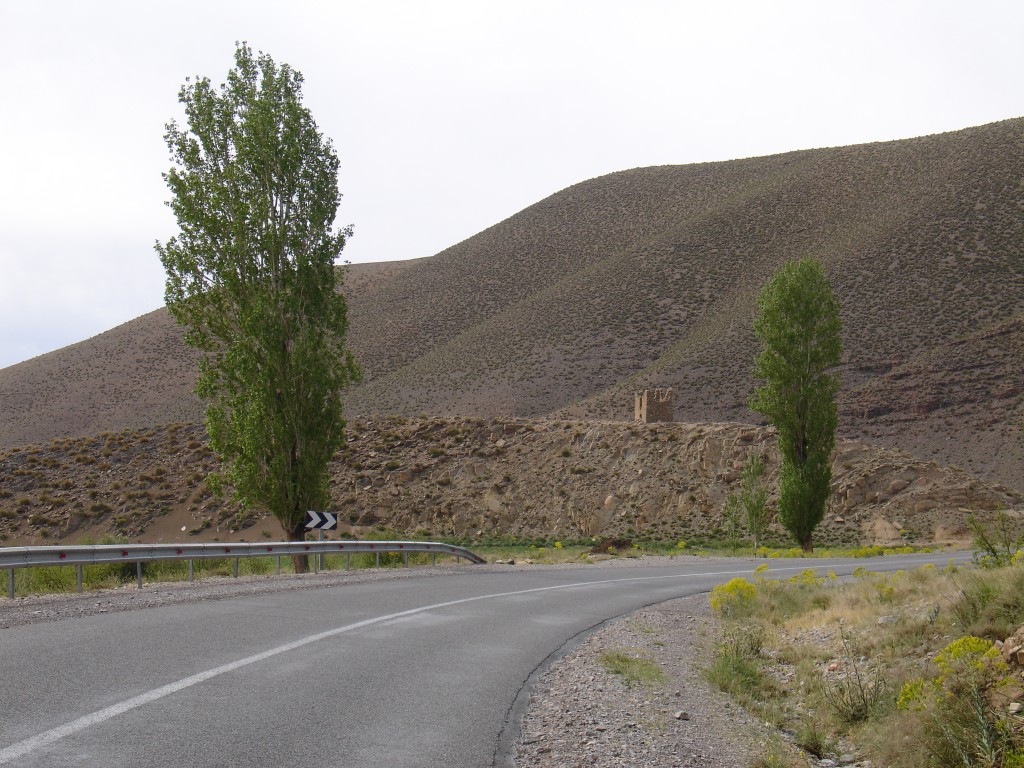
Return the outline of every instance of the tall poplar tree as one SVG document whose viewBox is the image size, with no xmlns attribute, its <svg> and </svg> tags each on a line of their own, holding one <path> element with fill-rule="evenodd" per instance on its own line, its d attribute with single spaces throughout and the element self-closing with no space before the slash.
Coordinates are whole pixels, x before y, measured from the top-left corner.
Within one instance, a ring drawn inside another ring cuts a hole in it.
<svg viewBox="0 0 1024 768">
<path fill-rule="evenodd" d="M 165 175 L 180 233 L 156 247 L 167 274 L 165 299 L 171 314 L 186 328 L 185 341 L 204 352 L 196 391 L 206 402 L 206 421 L 212 447 L 221 457 L 224 475 L 240 504 L 266 508 L 279 520 L 288 539 L 302 540 L 307 509 L 323 509 L 328 501 L 328 464 L 343 437 L 341 388 L 359 377 L 359 369 L 345 343 L 348 321 L 336 263 L 351 229 L 332 229 L 340 198 L 337 186 L 338 159 L 330 141 L 321 134 L 301 99 L 302 74 L 236 43 L 235 66 L 218 89 L 206 77 L 186 82 L 179 93 L 188 124 L 167 123 L 165 138 L 174 165 Z M 295 559 L 299 571 L 309 566 L 305 558 Z"/>
<path fill-rule="evenodd" d="M 779 520 L 804 551 L 811 551 L 813 532 L 823 518 L 831 480 L 831 454 L 834 447 L 837 422 L 836 396 L 839 388 L 839 375 L 834 369 L 841 359 L 841 322 L 838 303 L 818 261 L 806 258 L 785 264 L 765 286 L 758 299 L 759 314 L 753 328 L 765 347 L 755 360 L 754 375 L 765 382 L 754 391 L 750 407 L 764 415 L 777 429 L 779 447 L 782 459 L 779 476 Z"/>
</svg>

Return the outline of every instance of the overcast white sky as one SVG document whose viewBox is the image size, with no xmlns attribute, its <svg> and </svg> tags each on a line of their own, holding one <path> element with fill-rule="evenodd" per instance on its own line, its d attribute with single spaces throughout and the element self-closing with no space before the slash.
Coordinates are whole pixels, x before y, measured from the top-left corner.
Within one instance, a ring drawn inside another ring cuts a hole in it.
<svg viewBox="0 0 1024 768">
<path fill-rule="evenodd" d="M 504 1 L 281 0 L 140 2 L 136 0 L 0 0 L 0 368 L 84 339 L 162 306 L 164 275 L 152 245 L 176 231 L 161 174 L 171 165 L 162 136 L 167 120 L 180 117 L 177 93 L 186 76 L 203 74 L 220 84 L 233 63 L 234 43 L 239 39 L 304 73 L 306 105 L 341 157 L 339 225 L 354 223 L 356 232 L 343 255 L 354 263 L 430 256 L 566 186 L 598 175 L 638 166 L 700 162 L 930 134 L 1024 115 L 1024 4 L 1016 0 L 808 0 L 654 0 Z"/>
</svg>

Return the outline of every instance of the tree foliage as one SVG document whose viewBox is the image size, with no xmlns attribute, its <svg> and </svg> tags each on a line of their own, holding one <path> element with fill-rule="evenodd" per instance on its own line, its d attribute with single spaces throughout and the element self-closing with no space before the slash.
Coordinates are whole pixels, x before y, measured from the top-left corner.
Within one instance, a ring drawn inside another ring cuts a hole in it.
<svg viewBox="0 0 1024 768">
<path fill-rule="evenodd" d="M 301 539 L 306 509 L 323 508 L 328 499 L 328 463 L 343 437 L 341 389 L 359 376 L 359 369 L 344 343 L 348 324 L 337 260 L 351 229 L 332 230 L 340 198 L 337 186 L 338 159 L 330 141 L 322 136 L 301 99 L 302 74 L 262 53 L 257 58 L 246 44 L 236 45 L 234 67 L 218 89 L 206 78 L 187 81 L 179 93 L 188 125 L 167 124 L 165 138 L 174 166 L 163 176 L 172 194 L 170 203 L 181 232 L 156 248 L 167 273 L 165 298 L 172 315 L 186 327 L 186 342 L 204 351 L 196 392 L 207 401 L 206 416 L 211 445 L 223 461 L 224 476 L 243 505 L 264 507 L 277 517 L 289 538 Z"/>
<path fill-rule="evenodd" d="M 755 360 L 754 375 L 765 382 L 752 395 L 751 408 L 763 414 L 777 429 L 779 447 L 782 459 L 779 476 L 779 519 L 797 543 L 806 550 L 811 550 L 813 532 L 823 517 L 831 480 L 831 453 L 834 447 L 837 422 L 836 396 L 839 388 L 839 375 L 833 370 L 840 361 L 841 350 L 839 305 L 818 261 L 807 258 L 785 264 L 766 285 L 758 299 L 759 313 L 753 328 L 765 347 Z"/>
<path fill-rule="evenodd" d="M 760 542 L 762 542 L 767 532 L 769 521 L 769 513 L 767 505 L 768 490 L 762 479 L 765 469 L 764 459 L 758 455 L 751 458 L 742 471 L 742 484 L 740 494 L 741 503 L 746 515 L 746 523 L 752 539 L 753 549 L 756 554 Z"/>
<path fill-rule="evenodd" d="M 727 495 L 723 506 L 721 527 L 727 544 L 734 552 L 739 542 L 741 529 L 745 526 L 751 537 L 755 554 L 767 531 L 769 520 L 767 501 L 768 491 L 762 479 L 765 469 L 764 459 L 759 455 L 752 457 L 743 468 L 740 490 Z"/>
<path fill-rule="evenodd" d="M 732 553 L 735 553 L 741 538 L 743 510 L 741 496 L 737 493 L 731 493 L 725 498 L 721 519 L 721 529 L 724 535 L 725 542 Z"/>
</svg>

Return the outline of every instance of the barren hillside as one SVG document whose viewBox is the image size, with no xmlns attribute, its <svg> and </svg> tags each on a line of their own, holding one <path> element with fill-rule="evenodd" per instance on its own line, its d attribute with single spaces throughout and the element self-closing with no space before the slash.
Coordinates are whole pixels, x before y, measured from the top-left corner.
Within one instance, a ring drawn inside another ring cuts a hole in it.
<svg viewBox="0 0 1024 768">
<path fill-rule="evenodd" d="M 753 455 L 764 455 L 770 483 L 779 465 L 771 430 L 739 424 L 630 424 L 621 422 L 391 417 L 352 420 L 349 440 L 332 465 L 332 509 L 338 513 L 344 536 L 358 536 L 379 526 L 433 536 L 478 538 L 492 535 L 575 539 L 613 535 L 672 542 L 718 537 L 725 495 L 738 488 L 741 469 Z M 203 478 L 214 466 L 200 427 L 172 424 L 161 428 L 110 434 L 0 451 L 0 540 L 9 545 L 101 537 L 109 532 L 144 541 L 194 539 L 247 540 L 281 536 L 280 526 L 257 511 L 245 513 L 209 493 Z M 829 513 L 814 538 L 819 543 L 941 543 L 969 541 L 965 517 L 1002 508 L 1024 529 L 1024 494 L 978 480 L 965 472 L 914 459 L 900 452 L 845 440 L 838 443 Z"/>
<path fill-rule="evenodd" d="M 0 447 L 47 441 L 55 437 L 82 436 L 202 420 L 202 407 L 193 392 L 197 371 L 197 353 L 184 344 L 179 326 L 164 307 L 91 338 L 0 371 Z M 347 268 L 346 291 L 355 300 L 364 295 L 371 297 L 398 272 L 417 261 L 408 261 L 353 265 Z"/>
<path fill-rule="evenodd" d="M 676 417 L 683 422 L 758 420 L 744 405 L 753 383 L 748 372 L 757 346 L 751 328 L 756 292 L 784 260 L 809 254 L 821 259 L 842 303 L 844 349 L 841 433 L 961 465 L 986 478 L 1024 490 L 1024 393 L 1020 386 L 1020 325 L 1024 310 L 1024 118 L 941 135 L 716 163 L 635 169 L 581 182 L 430 258 L 350 275 L 351 341 L 366 371 L 366 382 L 348 393 L 349 413 L 490 417 L 543 417 L 625 420 L 631 416 L 633 390 L 643 386 L 672 386 L 676 393 Z M 196 419 L 200 409 L 191 394 L 191 356 L 164 312 L 157 312 L 78 345 L 0 371 L 0 446 Z"/>
</svg>

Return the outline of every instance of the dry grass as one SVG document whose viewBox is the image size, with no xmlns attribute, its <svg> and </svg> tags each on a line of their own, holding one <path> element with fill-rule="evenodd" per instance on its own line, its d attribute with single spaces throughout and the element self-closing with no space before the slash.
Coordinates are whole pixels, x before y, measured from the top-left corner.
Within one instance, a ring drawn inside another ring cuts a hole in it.
<svg viewBox="0 0 1024 768">
<path fill-rule="evenodd" d="M 1014 768 L 1024 756 L 1024 718 L 1009 714 L 1008 703 L 1024 698 L 1023 670 L 1000 660 L 998 651 L 986 651 L 1024 623 L 1024 563 L 1007 568 L 966 572 L 929 567 L 886 575 L 861 572 L 848 584 L 804 574 L 784 581 L 771 581 L 769 571 L 756 577 L 754 595 L 740 612 L 723 617 L 725 638 L 708 675 L 719 687 L 732 692 L 743 705 L 776 722 L 800 746 L 816 757 L 835 757 L 843 751 L 891 768 L 951 768 L 962 765 L 989 765 L 995 768 Z M 731 639 L 755 634 L 763 638 L 755 647 Z M 989 595 L 983 606 L 977 607 L 977 594 Z M 971 756 L 961 763 L 958 752 Z"/>
<path fill-rule="evenodd" d="M 665 674 L 659 665 L 639 649 L 624 649 L 616 651 L 609 651 L 601 654 L 600 660 L 605 669 L 611 674 L 621 676 L 625 685 L 653 684 L 663 682 L 666 678 Z"/>
</svg>

